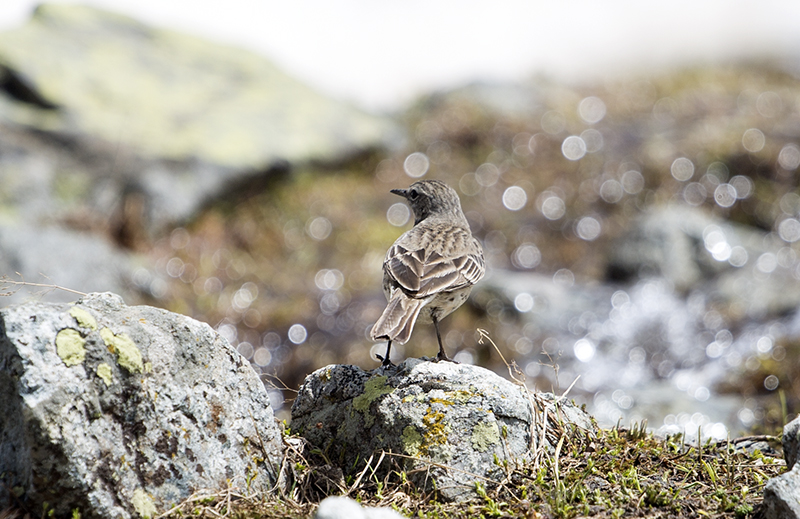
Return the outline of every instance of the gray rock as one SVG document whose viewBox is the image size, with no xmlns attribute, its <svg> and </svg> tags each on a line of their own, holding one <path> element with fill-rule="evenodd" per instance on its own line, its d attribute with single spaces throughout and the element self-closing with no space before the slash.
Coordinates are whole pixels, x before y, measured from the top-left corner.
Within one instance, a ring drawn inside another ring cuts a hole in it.
<svg viewBox="0 0 800 519">
<path fill-rule="evenodd" d="M 275 422 L 266 391 L 251 367 L 225 340 L 204 323 L 152 307 L 127 307 L 116 294 L 90 294 L 73 305 L 34 303 L 9 307 L 0 311 L 0 461 L 0 508 L 20 503 L 34 514 L 40 514 L 46 501 L 59 517 L 78 509 L 83 517 L 154 517 L 198 490 L 220 490 L 231 486 L 246 491 L 268 491 L 276 485 L 282 452 L 281 433 Z"/>
<path fill-rule="evenodd" d="M 762 519 L 800 519 L 800 471 L 795 469 L 775 478 L 770 479 L 766 484 L 764 488 L 764 494 L 761 515 Z"/>
<path fill-rule="evenodd" d="M 402 519 L 404 516 L 389 508 L 383 507 L 362 507 L 359 503 L 352 499 L 344 496 L 333 496 L 325 499 L 321 502 L 315 514 L 315 519 Z"/>
<path fill-rule="evenodd" d="M 505 464 L 514 464 L 529 459 L 532 447 L 543 440 L 538 433 L 532 434 L 535 422 L 542 425 L 541 408 L 548 408 L 552 417 L 554 398 L 533 393 L 485 369 L 476 366 L 408 359 L 395 369 L 366 372 L 355 366 L 334 365 L 319 369 L 307 377 L 293 405 L 291 428 L 320 449 L 346 472 L 360 471 L 371 455 L 382 451 L 397 453 L 395 461 L 406 468 L 421 486 L 438 490 L 444 499 L 458 500 L 473 496 L 476 481 L 487 487 L 496 478 L 502 478 Z M 563 402 L 558 405 L 563 421 L 587 430 L 593 430 L 591 419 L 573 405 Z M 549 445 L 549 437 L 545 436 L 543 446 Z"/>
<path fill-rule="evenodd" d="M 791 470 L 797 461 L 800 453 L 800 415 L 783 427 L 782 444 L 785 459 L 788 469 Z"/>
<path fill-rule="evenodd" d="M 0 34 L 0 94 L 0 122 L 11 134 L 22 133 L 14 144 L 31 155 L 0 161 L 0 195 L 18 194 L 21 188 L 28 193 L 21 205 L 42 208 L 50 216 L 82 206 L 101 220 L 119 207 L 120 198 L 142 194 L 147 225 L 161 231 L 164 225 L 191 217 L 199 208 L 231 191 L 264 185 L 264 180 L 296 163 L 338 161 L 369 149 L 397 145 L 402 136 L 396 124 L 388 118 L 368 114 L 345 103 L 329 99 L 284 73 L 267 59 L 252 52 L 153 27 L 124 16 L 86 6 L 70 5 L 41 5 L 26 25 Z"/>
<path fill-rule="evenodd" d="M 778 316 L 795 310 L 800 303 L 800 285 L 793 276 L 794 264 L 785 267 L 780 259 L 785 243 L 768 233 L 756 229 L 729 223 L 700 209 L 674 205 L 651 210 L 624 236 L 611 249 L 609 263 L 612 276 L 664 277 L 677 291 L 685 293 L 705 285 L 707 292 L 735 318 L 761 319 L 767 316 Z M 757 266 L 762 257 L 769 266 L 767 271 L 762 271 Z"/>
<path fill-rule="evenodd" d="M 107 291 L 126 294 L 133 275 L 133 263 L 127 256 L 101 237 L 56 227 L 12 226 L 0 225 L 0 274 L 6 274 L 9 280 L 58 285 L 82 292 Z M 37 287 L 27 287 L 17 286 L 0 281 L 4 291 L 14 292 L 0 300 L 0 304 L 5 305 L 24 302 L 34 295 L 46 295 L 48 302 L 61 302 L 72 301 L 76 297 L 74 293 Z M 14 273 L 19 273 L 22 277 L 17 277 Z"/>
</svg>

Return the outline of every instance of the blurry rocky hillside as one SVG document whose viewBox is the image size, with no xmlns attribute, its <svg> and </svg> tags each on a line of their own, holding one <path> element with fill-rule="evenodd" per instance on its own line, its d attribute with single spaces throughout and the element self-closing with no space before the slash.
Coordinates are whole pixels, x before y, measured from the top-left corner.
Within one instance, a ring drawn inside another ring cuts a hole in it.
<svg viewBox="0 0 800 519">
<path fill-rule="evenodd" d="M 295 389 L 306 374 L 331 362 L 378 366 L 366 332 L 383 310 L 380 267 L 386 248 L 410 225 L 408 208 L 388 191 L 422 178 L 439 178 L 457 189 L 473 230 L 484 244 L 490 271 L 465 306 L 442 323 L 447 348 L 458 360 L 507 372 L 501 357 L 477 331 L 483 328 L 509 362 L 514 361 L 533 387 L 569 393 L 607 424 L 649 418 L 651 428 L 723 437 L 743 430 L 781 425 L 784 413 L 800 411 L 800 381 L 790 375 L 800 367 L 800 263 L 797 244 L 800 240 L 800 90 L 798 61 L 770 61 L 699 66 L 578 85 L 557 84 L 539 76 L 516 85 L 476 85 L 429 95 L 394 117 L 372 115 L 323 96 L 282 73 L 265 58 L 86 7 L 44 5 L 24 27 L 0 34 L 0 271 L 7 279 L 56 284 L 82 291 L 115 291 L 129 304 L 149 303 L 205 321 L 221 331 L 271 384 Z M 396 348 L 397 358 L 435 353 L 434 330 L 421 324 L 409 344 Z M 41 296 L 22 289 L 2 301 L 6 304 L 28 298 L 75 299 L 74 295 L 57 291 Z M 293 392 L 274 390 L 276 404 Z"/>
</svg>

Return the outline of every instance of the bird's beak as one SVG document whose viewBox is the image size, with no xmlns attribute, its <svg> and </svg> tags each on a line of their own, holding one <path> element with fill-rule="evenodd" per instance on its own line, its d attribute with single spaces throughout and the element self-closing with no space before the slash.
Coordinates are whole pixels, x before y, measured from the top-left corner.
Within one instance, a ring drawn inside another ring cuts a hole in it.
<svg viewBox="0 0 800 519">
<path fill-rule="evenodd" d="M 405 198 L 406 196 L 406 190 L 402 189 L 393 189 L 389 191 L 392 193 L 401 196 Z"/>
</svg>

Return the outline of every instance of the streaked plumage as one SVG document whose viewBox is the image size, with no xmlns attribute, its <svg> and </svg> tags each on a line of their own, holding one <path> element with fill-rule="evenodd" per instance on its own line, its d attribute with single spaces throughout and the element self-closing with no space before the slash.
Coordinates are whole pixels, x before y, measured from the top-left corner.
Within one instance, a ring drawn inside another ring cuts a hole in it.
<svg viewBox="0 0 800 519">
<path fill-rule="evenodd" d="M 462 211 L 457 193 L 443 182 L 432 180 L 415 182 L 407 190 L 392 190 L 392 192 L 406 198 L 414 213 L 415 226 L 400 236 L 388 251 L 383 264 L 383 287 L 388 303 L 383 313 L 371 330 L 373 340 L 388 339 L 387 352 L 383 360 L 384 366 L 389 365 L 389 353 L 392 341 L 406 343 L 410 337 L 416 322 L 434 323 L 440 348 L 438 359 L 449 360 L 442 345 L 437 323 L 465 302 L 473 285 L 483 277 L 485 269 L 482 247 L 472 235 L 467 221 Z"/>
</svg>

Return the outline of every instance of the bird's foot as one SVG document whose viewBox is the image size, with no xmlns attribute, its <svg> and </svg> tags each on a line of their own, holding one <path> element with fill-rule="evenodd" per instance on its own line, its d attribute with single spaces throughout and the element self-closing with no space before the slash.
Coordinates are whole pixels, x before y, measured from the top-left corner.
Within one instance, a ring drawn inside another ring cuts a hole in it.
<svg viewBox="0 0 800 519">
<path fill-rule="evenodd" d="M 382 361 L 381 368 L 391 368 L 396 366 L 390 361 L 390 360 L 388 356 L 384 358 L 384 357 L 380 355 L 376 355 L 377 358 Z"/>
<path fill-rule="evenodd" d="M 460 364 L 460 362 L 454 360 L 447 356 L 447 355 L 444 351 L 440 351 L 437 355 L 437 356 L 435 361 L 438 362 L 443 361 L 450 362 L 456 364 Z"/>
</svg>

